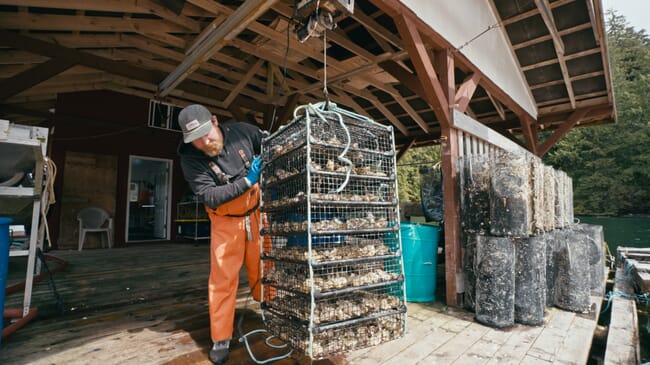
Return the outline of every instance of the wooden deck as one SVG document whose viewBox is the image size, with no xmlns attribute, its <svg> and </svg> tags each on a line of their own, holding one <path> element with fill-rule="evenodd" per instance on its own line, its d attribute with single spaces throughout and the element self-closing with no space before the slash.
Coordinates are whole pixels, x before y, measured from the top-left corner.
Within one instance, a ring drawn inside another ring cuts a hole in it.
<svg viewBox="0 0 650 365">
<path fill-rule="evenodd" d="M 638 320 L 636 302 L 634 299 L 621 296 L 614 296 L 609 303 L 611 310 L 610 321 L 606 351 L 604 361 L 604 365 L 627 364 L 637 364 L 641 363 L 639 340 Z M 632 287 L 632 281 L 626 273 L 625 268 L 621 267 L 616 270 L 614 286 L 614 292 L 618 292 L 630 295 L 634 294 L 634 290 Z"/>
<path fill-rule="evenodd" d="M 208 244 L 180 244 L 143 244 L 109 250 L 55 251 L 50 254 L 68 261 L 68 268 L 54 275 L 56 286 L 65 304 L 65 312 L 60 315 L 47 281 L 38 282 L 34 289 L 33 306 L 39 307 L 39 316 L 3 341 L 0 356 L 0 364 L 208 364 L 207 351 L 210 345 L 207 306 Z M 476 323 L 471 312 L 446 307 L 440 303 L 409 303 L 407 331 L 403 338 L 371 348 L 353 352 L 326 360 L 313 361 L 296 355 L 273 364 L 401 364 L 586 364 L 600 307 L 600 298 L 594 298 L 591 313 L 581 315 L 549 307 L 544 327 L 518 326 L 505 330 L 498 330 Z M 238 300 L 237 321 L 243 317 L 241 332 L 264 327 L 255 304 L 243 289 Z M 233 339 L 229 364 L 253 364 L 241 343 Z M 253 348 L 259 360 L 280 354 L 282 351 L 268 349 L 259 336 L 253 339 Z M 18 280 L 24 272 L 19 259 L 11 258 L 9 283 Z M 22 306 L 22 293 L 7 296 L 7 309 Z"/>
<path fill-rule="evenodd" d="M 630 276 L 631 283 L 633 286 L 632 290 L 641 293 L 650 293 L 650 248 L 624 247 L 617 247 L 617 259 L 624 265 Z"/>
</svg>

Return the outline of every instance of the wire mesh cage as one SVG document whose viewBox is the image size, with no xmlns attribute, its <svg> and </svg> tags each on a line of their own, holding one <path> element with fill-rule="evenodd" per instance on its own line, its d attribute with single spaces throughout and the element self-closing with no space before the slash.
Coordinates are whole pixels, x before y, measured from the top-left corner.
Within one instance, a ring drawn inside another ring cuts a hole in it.
<svg viewBox="0 0 650 365">
<path fill-rule="evenodd" d="M 313 359 L 374 345 L 400 337 L 404 334 L 406 306 L 402 254 L 400 239 L 395 152 L 393 129 L 328 103 L 299 106 L 294 113 L 294 120 L 264 140 L 262 146 L 262 154 L 265 164 L 262 174 L 262 209 L 264 216 L 262 232 L 263 314 L 266 325 L 272 333 Z"/>
<path fill-rule="evenodd" d="M 321 326 L 314 330 L 295 322 L 287 321 L 284 317 L 268 312 L 265 319 L 266 326 L 279 338 L 288 343 L 295 349 L 301 349 L 313 359 L 320 359 L 334 354 L 377 345 L 403 336 L 405 329 L 405 313 L 395 313 L 384 315 L 369 316 L 356 320 L 346 322 L 344 326 L 333 325 L 329 326 Z"/>
</svg>

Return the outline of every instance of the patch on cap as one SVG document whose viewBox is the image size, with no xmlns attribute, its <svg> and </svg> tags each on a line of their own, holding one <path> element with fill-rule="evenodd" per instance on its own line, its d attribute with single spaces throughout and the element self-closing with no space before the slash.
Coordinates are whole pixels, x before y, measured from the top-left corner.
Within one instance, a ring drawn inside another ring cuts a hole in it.
<svg viewBox="0 0 650 365">
<path fill-rule="evenodd" d="M 186 129 L 189 131 L 191 131 L 199 127 L 201 124 L 198 120 L 194 119 L 186 124 Z"/>
</svg>

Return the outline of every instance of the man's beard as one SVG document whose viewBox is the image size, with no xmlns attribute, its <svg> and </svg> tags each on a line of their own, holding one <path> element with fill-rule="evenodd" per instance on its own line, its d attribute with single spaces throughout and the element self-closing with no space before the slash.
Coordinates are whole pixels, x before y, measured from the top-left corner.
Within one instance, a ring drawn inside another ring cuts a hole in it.
<svg viewBox="0 0 650 365">
<path fill-rule="evenodd" d="M 219 141 L 212 141 L 201 149 L 207 156 L 211 157 L 215 157 L 217 156 L 222 152 L 223 148 L 223 142 Z"/>
</svg>

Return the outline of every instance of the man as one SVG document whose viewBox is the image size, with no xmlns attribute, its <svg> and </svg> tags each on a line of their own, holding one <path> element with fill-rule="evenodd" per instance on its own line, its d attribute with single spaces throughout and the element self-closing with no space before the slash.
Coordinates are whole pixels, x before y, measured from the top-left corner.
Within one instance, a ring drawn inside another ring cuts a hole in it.
<svg viewBox="0 0 650 365">
<path fill-rule="evenodd" d="M 211 222 L 211 266 L 208 286 L 210 325 L 213 346 L 208 355 L 214 364 L 222 364 L 228 359 L 229 345 L 233 330 L 236 296 L 241 266 L 245 263 L 249 284 L 255 300 L 259 301 L 261 292 L 260 271 L 259 201 L 260 193 L 258 182 L 261 170 L 260 152 L 262 139 L 266 134 L 255 126 L 245 123 L 234 123 L 219 125 L 218 120 L 203 105 L 190 105 L 179 112 L 178 121 L 183 133 L 183 140 L 178 149 L 182 169 L 186 180 L 197 197 L 204 204 Z"/>
</svg>

